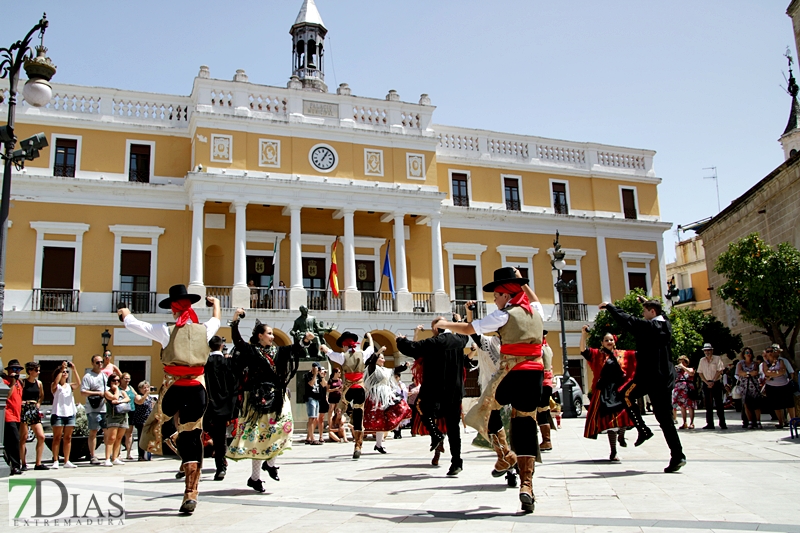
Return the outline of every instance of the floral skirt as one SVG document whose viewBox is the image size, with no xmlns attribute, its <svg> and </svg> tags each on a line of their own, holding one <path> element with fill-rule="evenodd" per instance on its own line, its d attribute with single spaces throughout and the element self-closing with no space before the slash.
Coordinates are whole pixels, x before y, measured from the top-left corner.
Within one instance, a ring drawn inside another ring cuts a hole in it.
<svg viewBox="0 0 800 533">
<path fill-rule="evenodd" d="M 370 432 L 375 432 L 390 431 L 399 426 L 402 421 L 411 417 L 411 410 L 406 401 L 402 399 L 385 410 L 381 410 L 368 398 L 365 403 L 363 420 L 364 430 Z"/>
<path fill-rule="evenodd" d="M 586 418 L 584 433 L 584 438 L 596 439 L 598 434 L 606 432 L 610 430 L 625 429 L 633 427 L 633 423 L 624 409 L 612 414 L 600 414 L 600 389 L 593 391 Z"/>
<path fill-rule="evenodd" d="M 235 460 L 250 459 L 269 460 L 291 449 L 291 440 L 293 429 L 293 419 L 291 409 L 291 401 L 285 395 L 281 414 L 269 413 L 262 415 L 254 421 L 248 421 L 243 417 L 239 417 L 236 428 L 236 436 L 228 448 L 226 457 Z M 249 392 L 244 392 L 244 399 L 245 406 L 249 400 Z"/>
<path fill-rule="evenodd" d="M 35 402 L 24 402 L 21 407 L 21 422 L 31 426 L 41 423 L 41 415 L 39 410 L 37 407 Z"/>
</svg>

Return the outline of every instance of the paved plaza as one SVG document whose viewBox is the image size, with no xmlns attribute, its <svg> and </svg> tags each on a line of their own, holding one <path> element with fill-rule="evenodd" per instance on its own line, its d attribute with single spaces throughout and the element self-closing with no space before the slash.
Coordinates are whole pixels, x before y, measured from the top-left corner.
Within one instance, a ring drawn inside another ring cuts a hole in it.
<svg viewBox="0 0 800 533">
<path fill-rule="evenodd" d="M 800 532 L 800 439 L 791 440 L 787 430 L 746 431 L 739 429 L 680 432 L 689 463 L 677 474 L 663 474 L 669 454 L 658 427 L 654 438 L 639 448 L 621 448 L 622 463 L 608 463 L 608 445 L 604 435 L 595 442 L 582 437 L 584 419 L 564 420 L 562 429 L 554 434 L 555 450 L 544 455 L 545 463 L 537 466 L 534 482 L 537 503 L 534 515 L 520 515 L 517 491 L 489 475 L 495 454 L 469 445 L 475 431 L 465 434 L 465 469 L 456 479 L 445 476 L 449 456 L 444 455 L 440 467 L 431 467 L 427 436 L 386 441 L 387 456 L 373 451 L 374 441 L 364 442 L 365 453 L 359 461 L 351 460 L 352 444 L 327 443 L 323 446 L 307 446 L 295 440 L 294 449 L 279 459 L 281 482 L 274 482 L 264 474 L 266 494 L 258 494 L 244 485 L 251 471 L 250 461 L 231 464 L 225 481 L 213 482 L 213 460 L 206 462 L 200 487 L 200 503 L 195 514 L 184 518 L 177 515 L 184 483 L 173 478 L 179 462 L 162 458 L 112 467 L 87 466 L 54 472 L 26 472 L 23 477 L 59 477 L 90 485 L 97 476 L 125 476 L 126 524 L 106 530 L 149 532 L 165 531 L 310 532 L 374 533 L 408 531 L 455 532 L 477 531 L 616 532 L 745 531 Z M 3 482 L 0 510 L 4 531 L 8 512 L 7 483 Z M 7 478 L 8 470 L 3 464 L 0 475 Z M 647 416 L 646 423 L 655 426 L 653 416 Z"/>
</svg>

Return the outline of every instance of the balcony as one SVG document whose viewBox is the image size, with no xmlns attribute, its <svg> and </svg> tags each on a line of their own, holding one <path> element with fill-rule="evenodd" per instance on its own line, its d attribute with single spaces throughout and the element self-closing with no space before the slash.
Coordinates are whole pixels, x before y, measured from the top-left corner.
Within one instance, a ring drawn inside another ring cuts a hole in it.
<svg viewBox="0 0 800 533">
<path fill-rule="evenodd" d="M 284 287 L 268 288 L 270 287 L 250 287 L 250 309 L 288 309 L 288 289 Z"/>
<path fill-rule="evenodd" d="M 564 321 L 588 321 L 588 311 L 587 304 L 583 303 L 571 303 L 563 302 L 564 316 Z M 556 305 L 557 313 L 558 320 L 561 318 L 560 311 L 560 306 Z"/>
<path fill-rule="evenodd" d="M 343 309 L 341 296 L 334 296 L 331 290 L 313 289 L 307 289 L 307 308 L 310 310 L 332 310 L 337 311 Z"/>
<path fill-rule="evenodd" d="M 451 303 L 451 312 L 460 315 L 464 320 L 466 317 L 466 306 L 467 300 L 453 300 Z M 486 308 L 486 301 L 476 301 L 476 308 L 473 312 L 473 319 L 479 319 L 485 317 L 487 313 Z"/>
<path fill-rule="evenodd" d="M 48 289 L 34 288 L 33 293 L 32 304 L 34 312 L 35 311 L 78 312 L 79 308 L 79 297 L 80 291 L 71 289 Z"/>
<path fill-rule="evenodd" d="M 415 312 L 429 313 L 433 312 L 433 302 L 434 294 L 430 293 L 412 292 L 413 310 Z"/>
<path fill-rule="evenodd" d="M 112 291 L 112 309 L 118 309 L 121 305 L 130 309 L 133 314 L 156 313 L 156 300 L 157 296 L 156 292 L 142 291 Z"/>
<path fill-rule="evenodd" d="M 232 287 L 226 286 L 206 286 L 206 296 L 213 297 L 219 299 L 221 308 L 232 308 L 231 297 L 232 291 Z"/>
</svg>

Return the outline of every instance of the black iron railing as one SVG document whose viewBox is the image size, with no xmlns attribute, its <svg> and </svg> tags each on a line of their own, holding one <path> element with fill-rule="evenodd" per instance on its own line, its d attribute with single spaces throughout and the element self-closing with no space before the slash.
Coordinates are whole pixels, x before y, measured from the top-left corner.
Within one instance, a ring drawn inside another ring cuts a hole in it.
<svg viewBox="0 0 800 533">
<path fill-rule="evenodd" d="M 116 290 L 112 292 L 112 310 L 116 310 L 122 303 L 135 314 L 152 313 L 156 313 L 156 300 L 157 296 L 156 292 L 144 291 L 124 291 Z"/>
<path fill-rule="evenodd" d="M 466 319 L 466 304 L 467 300 L 453 300 L 451 303 L 451 312 L 460 315 L 461 319 Z M 476 308 L 473 312 L 473 319 L 479 319 L 486 316 L 486 301 L 476 301 Z"/>
<path fill-rule="evenodd" d="M 564 320 L 569 321 L 588 321 L 588 311 L 587 304 L 583 303 L 567 303 L 563 303 L 564 315 Z M 559 311 L 557 315 L 560 320 L 560 308 L 556 306 Z"/>
<path fill-rule="evenodd" d="M 47 289 L 35 288 L 33 291 L 32 305 L 34 311 L 49 311 L 72 312 L 78 312 L 79 308 L 79 290 L 63 289 Z"/>
</svg>

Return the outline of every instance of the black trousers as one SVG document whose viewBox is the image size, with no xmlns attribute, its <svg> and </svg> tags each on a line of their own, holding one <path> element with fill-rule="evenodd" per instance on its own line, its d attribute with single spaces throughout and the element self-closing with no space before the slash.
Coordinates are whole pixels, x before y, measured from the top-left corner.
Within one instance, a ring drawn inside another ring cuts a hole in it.
<svg viewBox="0 0 800 533">
<path fill-rule="evenodd" d="M 208 413 L 204 417 L 204 430 L 208 432 L 213 442 L 214 457 L 216 470 L 221 471 L 226 470 L 226 463 L 225 456 L 227 448 L 227 427 L 229 416 L 222 417 Z"/>
<path fill-rule="evenodd" d="M 366 399 L 366 391 L 362 388 L 354 388 L 350 387 L 345 394 L 345 400 L 353 404 L 359 404 L 363 406 Z M 353 429 L 355 431 L 363 431 L 363 407 L 358 408 L 353 407 L 352 419 Z"/>
<path fill-rule="evenodd" d="M 715 405 L 719 421 L 719 425 L 722 427 L 726 426 L 723 397 L 724 388 L 721 381 L 716 381 L 710 389 L 704 381 L 702 384 L 702 388 L 704 396 L 706 409 L 706 419 L 707 425 L 713 426 L 714 422 L 713 413 Z"/>
<path fill-rule="evenodd" d="M 21 468 L 20 451 L 20 434 L 19 432 L 20 422 L 10 422 L 6 421 L 4 429 L 4 443 L 3 443 L 10 468 L 19 470 Z"/>
<path fill-rule="evenodd" d="M 190 386 L 171 386 L 167 391 L 162 402 L 162 409 L 165 415 L 172 417 L 177 414 L 181 424 L 193 422 L 201 419 L 205 412 L 207 404 L 207 394 L 204 386 L 200 385 Z M 183 463 L 190 462 L 201 462 L 203 457 L 202 434 L 202 428 L 193 430 L 181 432 L 178 438 L 177 448 Z"/>
<path fill-rule="evenodd" d="M 461 403 L 445 404 L 437 404 L 434 406 L 418 399 L 417 404 L 422 413 L 422 421 L 431 436 L 438 433 L 437 418 L 444 418 L 446 426 L 446 434 L 451 455 L 451 463 L 459 466 L 463 466 L 463 462 L 461 458 L 461 438 L 460 434 L 461 414 Z"/>
<path fill-rule="evenodd" d="M 511 405 L 516 411 L 533 412 L 533 416 L 512 416 L 511 423 L 511 448 L 517 455 L 528 456 L 538 456 L 538 426 L 535 412 L 541 400 L 544 372 L 539 370 L 516 370 L 508 373 L 500 383 L 495 393 L 495 400 L 502 405 Z"/>
<path fill-rule="evenodd" d="M 672 417 L 672 388 L 653 383 L 638 377 L 635 388 L 630 395 L 631 399 L 643 398 L 646 394 L 649 398 L 653 413 L 662 431 L 671 453 L 671 458 L 676 459 L 680 459 L 684 457 L 680 438 Z"/>
</svg>

